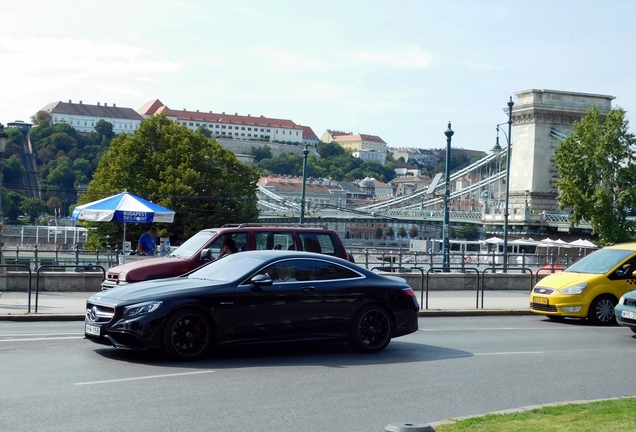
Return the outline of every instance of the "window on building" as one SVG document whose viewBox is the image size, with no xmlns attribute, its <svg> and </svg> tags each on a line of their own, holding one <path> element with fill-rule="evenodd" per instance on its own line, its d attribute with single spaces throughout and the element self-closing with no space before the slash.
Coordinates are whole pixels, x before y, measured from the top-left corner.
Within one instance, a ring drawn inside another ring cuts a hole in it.
<svg viewBox="0 0 636 432">
<path fill-rule="evenodd" d="M 245 130 L 245 127 L 241 127 L 241 130 Z"/>
<path fill-rule="evenodd" d="M 263 130 L 261 127 L 260 132 L 264 132 L 264 128 Z M 268 131 L 269 133 L 269 130 Z"/>
<path fill-rule="evenodd" d="M 296 132 L 296 136 L 298 136 L 299 132 L 297 130 Z"/>
<path fill-rule="evenodd" d="M 270 129 L 267 129 L 267 132 L 270 132 Z"/>
<path fill-rule="evenodd" d="M 213 128 L 213 125 L 209 124 L 211 125 L 208 125 L 209 128 Z M 217 127 L 218 127 L 218 126 L 217 125 Z"/>
<path fill-rule="evenodd" d="M 285 134 L 285 131 L 283 129 L 282 134 Z"/>
<path fill-rule="evenodd" d="M 253 129 L 249 128 L 246 130 L 250 131 Z"/>
<path fill-rule="evenodd" d="M 240 128 L 237 126 L 235 126 L 235 130 L 238 130 Z"/>
<path fill-rule="evenodd" d="M 198 123 L 196 123 L 197 128 L 199 126 L 201 125 Z"/>
<path fill-rule="evenodd" d="M 193 122 L 192 124 L 190 121 L 189 126 L 193 126 Z"/>
<path fill-rule="evenodd" d="M 245 136 L 245 133 L 241 133 L 241 136 Z"/>
<path fill-rule="evenodd" d="M 247 136 L 250 137 L 251 137 L 251 134 L 248 133 Z"/>
<path fill-rule="evenodd" d="M 214 126 L 217 128 L 219 128 L 219 125 Z"/>
<path fill-rule="evenodd" d="M 222 129 L 226 129 L 226 128 L 225 124 L 223 127 L 222 125 Z"/>
<path fill-rule="evenodd" d="M 240 134 L 237 132 L 235 132 L 234 135 L 237 136 Z"/>
<path fill-rule="evenodd" d="M 215 131 L 215 134 L 220 134 L 220 132 L 219 131 Z"/>
</svg>

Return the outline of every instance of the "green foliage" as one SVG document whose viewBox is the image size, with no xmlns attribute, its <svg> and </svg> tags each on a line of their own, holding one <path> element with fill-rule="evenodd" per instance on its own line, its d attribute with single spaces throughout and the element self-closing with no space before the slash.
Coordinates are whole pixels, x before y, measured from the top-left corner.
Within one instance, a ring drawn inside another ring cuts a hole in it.
<svg viewBox="0 0 636 432">
<path fill-rule="evenodd" d="M 456 230 L 453 230 L 452 235 L 454 237 L 461 239 L 472 241 L 478 240 L 480 236 L 479 230 L 477 226 L 471 225 L 465 225 Z"/>
<path fill-rule="evenodd" d="M 376 230 L 375 237 L 377 239 L 382 239 L 383 235 L 383 231 L 382 228 L 378 227 Z"/>
<path fill-rule="evenodd" d="M 24 185 L 24 178 L 26 171 L 22 165 L 19 156 L 15 154 L 6 159 L 5 164 L 2 171 L 3 179 L 3 184 L 9 188 L 22 189 Z"/>
<path fill-rule="evenodd" d="M 254 157 L 257 162 L 259 162 L 264 159 L 271 159 L 272 157 L 271 149 L 266 143 L 265 145 L 258 147 L 252 147 L 251 149 L 251 153 Z"/>
<path fill-rule="evenodd" d="M 99 119 L 96 124 L 94 128 L 97 134 L 98 134 L 105 137 L 109 140 L 112 140 L 114 138 L 115 134 L 113 131 L 113 124 L 102 119 Z"/>
<path fill-rule="evenodd" d="M 406 229 L 404 227 L 400 227 L 397 234 L 399 238 L 405 238 L 407 235 Z"/>
<path fill-rule="evenodd" d="M 35 125 L 39 125 L 45 122 L 51 123 L 52 121 L 52 117 L 50 113 L 46 111 L 40 110 L 30 118 L 31 122 Z"/>
<path fill-rule="evenodd" d="M 561 177 L 555 182 L 559 189 L 559 202 L 562 209 L 572 208 L 570 222 L 572 226 L 576 226 L 583 220 L 588 221 L 599 238 L 602 245 L 634 240 L 636 225 L 633 220 L 627 219 L 629 209 L 636 207 L 636 154 L 634 148 L 636 141 L 634 135 L 628 132 L 628 122 L 622 109 L 613 109 L 603 119 L 597 107 L 592 107 L 580 122 L 575 123 L 572 133 L 560 143 L 555 152 L 555 165 Z"/>
<path fill-rule="evenodd" d="M 95 128 L 102 133 L 94 132 L 79 134 L 71 125 L 64 123 L 59 123 L 52 126 L 48 121 L 44 121 L 30 130 L 30 136 L 34 147 L 39 168 L 40 181 L 44 194 L 44 201 L 54 197 L 62 201 L 62 208 L 66 208 L 77 200 L 75 186 L 80 183 L 87 184 L 92 177 L 92 173 L 98 165 L 99 161 L 109 146 L 111 139 L 114 135 L 111 123 L 100 120 Z"/>
<path fill-rule="evenodd" d="M 395 234 L 393 228 L 389 226 L 386 231 L 386 235 L 389 239 L 393 238 L 394 234 Z"/>
<path fill-rule="evenodd" d="M 37 198 L 25 198 L 20 205 L 19 209 L 22 213 L 27 214 L 32 222 L 39 217 L 39 215 L 43 213 L 47 213 L 49 209 L 45 202 Z"/>
<path fill-rule="evenodd" d="M 412 226 L 409 231 L 409 237 L 414 238 L 416 238 L 419 234 L 418 229 L 416 225 L 412 225 Z"/>
<path fill-rule="evenodd" d="M 317 150 L 320 160 L 310 153 L 307 160 L 307 176 L 330 178 L 337 181 L 352 181 L 362 179 L 368 176 L 372 177 L 380 181 L 387 182 L 395 178 L 395 162 L 389 161 L 383 167 L 378 161 L 364 161 L 354 157 L 346 150 L 337 143 L 329 143 L 319 142 Z M 280 153 L 275 157 L 268 157 L 252 148 L 252 153 L 259 162 L 259 167 L 262 172 L 283 175 L 301 176 L 303 160 L 302 155 L 290 153 Z"/>
<path fill-rule="evenodd" d="M 16 128 L 5 128 L 4 132 L 8 135 L 6 147 L 4 157 L 8 158 L 14 154 L 19 155 L 19 149 L 25 139 L 21 131 Z"/>
<path fill-rule="evenodd" d="M 209 129 L 204 126 L 199 126 L 196 130 L 195 132 L 203 135 L 208 138 L 212 138 L 212 134 L 209 130 Z"/>
<path fill-rule="evenodd" d="M 220 226 L 226 223 L 250 222 L 258 217 L 256 192 L 257 172 L 239 161 L 231 151 L 225 149 L 217 142 L 167 119 L 163 114 L 144 120 L 133 135 L 121 134 L 112 141 L 110 148 L 100 162 L 86 193 L 81 198 L 80 203 L 85 203 L 119 193 L 125 190 L 176 211 L 175 222 L 166 227 L 173 243 L 178 244 L 203 228 Z M 122 223 L 94 223 L 95 235 L 91 237 L 92 244 L 119 243 L 122 236 Z M 134 240 L 149 228 L 127 224 L 127 237 Z"/>
</svg>

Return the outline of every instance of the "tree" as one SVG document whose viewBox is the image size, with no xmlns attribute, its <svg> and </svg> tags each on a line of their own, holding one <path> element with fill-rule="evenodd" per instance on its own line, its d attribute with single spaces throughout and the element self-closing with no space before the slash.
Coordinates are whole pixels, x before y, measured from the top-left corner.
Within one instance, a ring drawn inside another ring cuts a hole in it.
<svg viewBox="0 0 636 432">
<path fill-rule="evenodd" d="M 398 230 L 398 237 L 401 238 L 405 238 L 407 235 L 407 233 L 404 227 L 400 227 Z"/>
<path fill-rule="evenodd" d="M 212 138 L 212 134 L 209 129 L 204 126 L 199 126 L 196 130 L 195 132 L 203 135 L 208 138 Z"/>
<path fill-rule="evenodd" d="M 26 171 L 22 165 L 19 156 L 13 153 L 5 162 L 2 172 L 4 185 L 10 188 L 22 188 L 25 184 L 23 182 Z"/>
<path fill-rule="evenodd" d="M 264 159 L 271 159 L 272 157 L 271 147 L 266 144 L 265 145 L 258 147 L 254 147 L 254 145 L 251 149 L 251 153 L 254 157 L 257 162 L 259 162 Z"/>
<path fill-rule="evenodd" d="M 394 231 L 392 227 L 389 226 L 386 231 L 386 235 L 388 239 L 392 239 L 394 235 Z"/>
<path fill-rule="evenodd" d="M 28 215 L 32 221 L 38 218 L 41 214 L 46 213 L 49 209 L 45 202 L 37 198 L 25 198 L 19 208 L 21 212 Z"/>
<path fill-rule="evenodd" d="M 409 231 L 409 237 L 414 238 L 416 238 L 418 235 L 419 234 L 418 229 L 416 225 L 412 225 L 412 226 Z"/>
<path fill-rule="evenodd" d="M 561 142 L 555 152 L 555 165 L 561 177 L 555 182 L 559 190 L 558 201 L 562 209 L 571 208 L 570 225 L 575 226 L 584 220 L 588 221 L 602 244 L 610 244 L 633 240 L 636 226 L 634 221 L 627 219 L 629 210 L 636 207 L 636 155 L 635 150 L 636 140 L 633 134 L 628 132 L 628 122 L 622 109 L 611 109 L 604 119 L 597 107 L 592 107 L 580 122 L 575 123 L 571 134 Z"/>
<path fill-rule="evenodd" d="M 38 125 L 42 124 L 44 122 L 52 123 L 52 117 L 50 113 L 46 111 L 42 110 L 40 110 L 30 118 L 32 123 L 37 126 Z"/>
<path fill-rule="evenodd" d="M 100 161 L 86 192 L 80 199 L 80 204 L 103 198 L 126 190 L 176 212 L 174 223 L 167 226 L 172 241 L 178 244 L 203 228 L 220 226 L 226 223 L 252 222 L 258 217 L 256 187 L 259 176 L 255 170 L 239 161 L 232 152 L 224 148 L 216 141 L 194 132 L 162 115 L 155 115 L 143 121 L 133 135 L 120 134 L 112 142 L 108 151 Z M 96 229 L 91 231 L 91 247 L 105 244 L 107 234 L 111 239 L 122 238 L 123 224 L 91 224 Z M 149 228 L 128 224 L 127 229 L 127 238 L 136 238 Z"/>
<path fill-rule="evenodd" d="M 378 227 L 376 230 L 375 237 L 377 239 L 382 239 L 383 235 L 383 231 L 382 228 Z"/>
<path fill-rule="evenodd" d="M 114 138 L 115 134 L 113 131 L 113 124 L 102 119 L 100 119 L 96 124 L 94 128 L 97 133 L 105 137 L 110 140 L 110 139 Z"/>
</svg>

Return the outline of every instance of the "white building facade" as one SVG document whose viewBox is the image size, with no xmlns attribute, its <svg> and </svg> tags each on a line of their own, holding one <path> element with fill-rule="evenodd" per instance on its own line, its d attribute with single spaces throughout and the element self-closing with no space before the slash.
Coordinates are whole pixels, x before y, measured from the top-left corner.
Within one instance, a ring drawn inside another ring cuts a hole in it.
<svg viewBox="0 0 636 432">
<path fill-rule="evenodd" d="M 85 133 L 94 131 L 95 126 L 99 120 L 105 120 L 113 125 L 113 132 L 117 134 L 122 133 L 132 133 L 138 129 L 143 117 L 132 108 L 118 107 L 114 103 L 111 107 L 106 103 L 102 104 L 98 101 L 96 105 L 85 104 L 81 101 L 74 103 L 70 100 L 67 102 L 60 101 L 51 103 L 42 108 L 41 111 L 46 111 L 51 115 L 53 123 L 67 123 L 79 132 Z"/>
</svg>

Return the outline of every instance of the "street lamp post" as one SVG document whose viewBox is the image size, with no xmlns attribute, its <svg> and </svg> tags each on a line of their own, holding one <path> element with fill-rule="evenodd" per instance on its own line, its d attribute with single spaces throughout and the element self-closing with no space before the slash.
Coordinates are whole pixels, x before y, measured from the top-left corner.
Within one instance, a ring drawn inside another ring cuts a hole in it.
<svg viewBox="0 0 636 432">
<path fill-rule="evenodd" d="M 3 246 L 2 233 L 4 221 L 3 206 L 3 186 L 2 182 L 3 178 L 4 154 L 8 137 L 4 130 L 4 126 L 0 123 L 0 263 L 4 264 L 4 257 L 2 251 Z"/>
<path fill-rule="evenodd" d="M 443 272 L 449 272 L 450 254 L 449 226 L 450 212 L 449 205 L 451 189 L 450 182 L 450 164 L 451 140 L 454 132 L 451 128 L 451 124 L 449 120 L 448 128 L 444 133 L 447 138 L 445 166 L 445 183 L 444 206 L 443 237 Z"/>
<path fill-rule="evenodd" d="M 302 152 L 303 156 L 302 184 L 301 200 L 300 219 L 299 221 L 301 225 L 304 223 L 305 215 L 305 201 L 306 179 L 306 174 L 307 158 L 309 154 L 308 145 L 309 144 L 305 143 L 304 148 Z"/>
<path fill-rule="evenodd" d="M 512 118 L 512 111 L 514 104 L 511 97 L 507 104 L 509 108 L 509 116 L 508 121 L 497 125 L 497 132 L 496 143 L 492 150 L 495 155 L 499 155 L 503 150 L 499 144 L 499 126 L 508 123 L 508 133 L 506 136 L 507 141 L 506 158 L 505 192 L 504 215 L 504 227 L 503 250 L 503 272 L 507 274 L 508 264 L 508 237 L 509 223 L 508 225 L 509 217 L 509 197 L 510 193 L 509 186 L 511 159 L 511 130 L 513 121 Z"/>
</svg>

